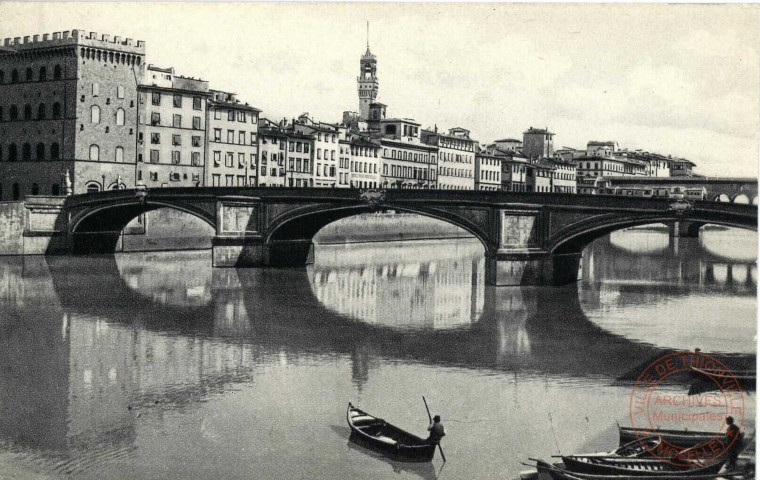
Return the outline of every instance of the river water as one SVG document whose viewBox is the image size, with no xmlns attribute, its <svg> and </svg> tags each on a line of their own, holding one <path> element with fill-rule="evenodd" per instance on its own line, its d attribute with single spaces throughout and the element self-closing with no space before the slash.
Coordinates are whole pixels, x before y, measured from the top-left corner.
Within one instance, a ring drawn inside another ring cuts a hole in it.
<svg viewBox="0 0 760 480">
<path fill-rule="evenodd" d="M 209 251 L 134 254 L 86 258 L 0 257 L 0 460 L 46 475 L 88 479 L 300 479 L 509 478 L 525 468 L 519 462 L 564 452 L 613 448 L 618 443 L 615 423 L 628 424 L 631 384 L 618 378 L 670 348 L 701 348 L 706 352 L 736 353 L 749 362 L 755 355 L 757 234 L 745 230 L 704 230 L 700 239 L 670 239 L 665 231 L 629 230 L 598 240 L 584 252 L 582 282 L 562 288 L 485 287 L 483 247 L 475 240 L 317 246 L 315 264 L 303 269 L 211 269 Z M 428 426 L 422 395 L 442 418 L 448 433 L 442 444 L 449 462 L 414 466 L 391 462 L 349 444 L 345 413 L 349 401 L 420 436 Z M 747 394 L 745 425 L 754 430 L 754 392 Z"/>
</svg>

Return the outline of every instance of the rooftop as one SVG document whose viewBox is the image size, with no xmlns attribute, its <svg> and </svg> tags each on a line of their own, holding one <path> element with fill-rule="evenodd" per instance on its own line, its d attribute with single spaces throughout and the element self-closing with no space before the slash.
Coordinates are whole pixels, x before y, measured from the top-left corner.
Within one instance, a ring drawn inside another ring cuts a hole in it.
<svg viewBox="0 0 760 480">
<path fill-rule="evenodd" d="M 531 126 L 530 128 L 523 133 L 526 134 L 539 134 L 552 135 L 556 135 L 548 130 L 548 128 L 542 129 L 535 128 Z"/>
</svg>

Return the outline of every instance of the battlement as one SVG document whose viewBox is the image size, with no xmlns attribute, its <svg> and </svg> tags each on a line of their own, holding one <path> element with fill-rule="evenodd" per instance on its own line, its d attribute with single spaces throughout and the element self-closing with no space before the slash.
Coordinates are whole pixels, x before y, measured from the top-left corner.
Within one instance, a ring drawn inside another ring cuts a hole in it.
<svg viewBox="0 0 760 480">
<path fill-rule="evenodd" d="M 75 29 L 70 31 L 63 31 L 21 37 L 7 37 L 3 39 L 2 45 L 6 51 L 28 51 L 36 49 L 73 45 L 104 48 L 110 50 L 117 50 L 122 52 L 140 55 L 145 55 L 145 42 L 141 40 L 134 41 L 133 39 L 105 34 L 100 35 L 96 32 L 86 32 L 80 29 Z"/>
</svg>

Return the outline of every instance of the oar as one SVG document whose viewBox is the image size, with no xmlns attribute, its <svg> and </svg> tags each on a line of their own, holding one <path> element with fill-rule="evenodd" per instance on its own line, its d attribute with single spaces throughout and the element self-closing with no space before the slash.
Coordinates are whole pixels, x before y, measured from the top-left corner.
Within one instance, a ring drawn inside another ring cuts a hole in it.
<svg viewBox="0 0 760 480">
<path fill-rule="evenodd" d="M 432 423 L 432 418 L 426 400 L 424 396 L 422 396 L 427 412 L 429 418 L 429 422 Z M 444 462 L 446 462 L 446 458 L 443 451 L 441 446 L 440 443 L 437 443 L 442 458 Z"/>
</svg>

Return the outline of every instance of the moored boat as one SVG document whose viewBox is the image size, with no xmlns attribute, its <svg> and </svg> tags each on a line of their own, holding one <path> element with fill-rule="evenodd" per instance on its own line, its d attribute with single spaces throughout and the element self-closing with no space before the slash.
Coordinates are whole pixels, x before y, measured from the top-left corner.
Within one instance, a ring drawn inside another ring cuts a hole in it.
<svg viewBox="0 0 760 480">
<path fill-rule="evenodd" d="M 568 455 L 561 457 L 566 469 L 571 472 L 600 475 L 625 475 L 631 477 L 647 476 L 665 474 L 677 474 L 690 476 L 695 475 L 706 475 L 715 474 L 722 468 L 726 458 L 706 464 L 694 462 L 684 462 L 680 464 L 673 463 L 657 458 L 635 458 L 608 456 L 597 456 Z"/>
<path fill-rule="evenodd" d="M 724 435 L 713 432 L 680 430 L 658 429 L 655 431 L 650 429 L 627 427 L 619 426 L 619 444 L 624 445 L 637 440 L 653 436 L 657 436 L 669 444 L 680 447 L 684 449 L 704 444 L 716 439 L 721 440 L 725 438 Z"/>
<path fill-rule="evenodd" d="M 436 446 L 417 436 L 403 430 L 383 420 L 355 407 L 349 402 L 347 412 L 347 421 L 351 430 L 351 441 L 384 454 L 398 461 L 413 462 L 430 462 L 435 454 Z"/>
<path fill-rule="evenodd" d="M 743 478 L 743 472 L 706 473 L 691 471 L 693 470 L 670 472 L 652 472 L 639 475 L 631 475 L 630 473 L 614 474 L 593 474 L 577 472 L 573 472 L 567 469 L 540 460 L 536 460 L 535 466 L 540 476 L 543 471 L 554 480 L 621 480 L 633 478 L 637 480 L 713 480 L 725 478 Z"/>
</svg>

